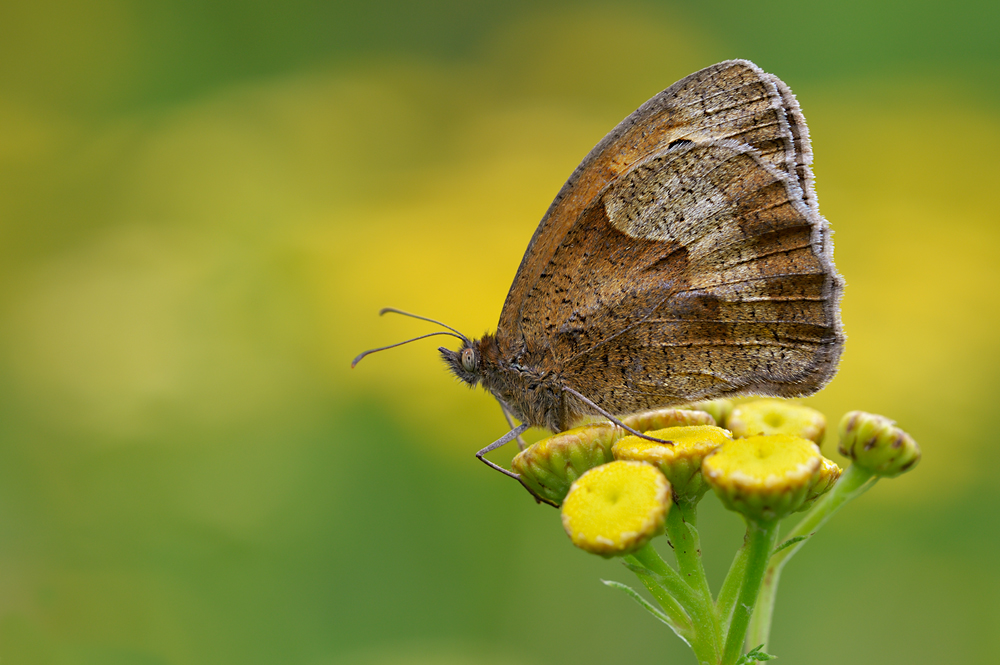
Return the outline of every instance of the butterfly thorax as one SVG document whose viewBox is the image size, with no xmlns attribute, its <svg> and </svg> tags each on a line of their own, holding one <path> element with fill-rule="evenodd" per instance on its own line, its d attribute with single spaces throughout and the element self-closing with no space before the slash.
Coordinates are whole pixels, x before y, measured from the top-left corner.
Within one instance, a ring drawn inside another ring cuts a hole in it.
<svg viewBox="0 0 1000 665">
<path fill-rule="evenodd" d="M 502 354 L 495 335 L 487 334 L 477 340 L 471 340 L 456 352 L 442 348 L 441 353 L 452 372 L 472 388 L 481 382 L 485 389 L 495 396 L 514 418 L 524 423 L 556 432 L 561 431 L 570 426 L 564 411 L 560 377 L 541 359 L 531 358 L 523 354 L 513 354 L 513 359 Z"/>
</svg>

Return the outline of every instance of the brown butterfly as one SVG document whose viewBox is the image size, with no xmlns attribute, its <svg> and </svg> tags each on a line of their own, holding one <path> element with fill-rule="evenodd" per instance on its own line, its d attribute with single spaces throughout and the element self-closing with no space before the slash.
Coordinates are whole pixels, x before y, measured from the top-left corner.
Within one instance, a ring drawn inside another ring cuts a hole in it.
<svg viewBox="0 0 1000 665">
<path fill-rule="evenodd" d="M 811 169 L 812 155 L 806 122 L 790 89 L 776 77 L 743 60 L 731 60 L 697 71 L 653 97 L 611 131 L 586 157 L 559 192 L 532 237 L 503 306 L 496 333 L 473 341 L 449 327 L 462 342 L 459 350 L 439 349 L 453 373 L 472 387 L 481 383 L 521 425 L 476 455 L 485 462 L 483 455 L 533 426 L 559 432 L 574 426 L 587 415 L 600 414 L 622 425 L 615 415 L 737 394 L 799 397 L 817 392 L 834 375 L 844 342 L 839 311 L 843 282 L 833 265 L 830 229 L 818 210 Z"/>
</svg>

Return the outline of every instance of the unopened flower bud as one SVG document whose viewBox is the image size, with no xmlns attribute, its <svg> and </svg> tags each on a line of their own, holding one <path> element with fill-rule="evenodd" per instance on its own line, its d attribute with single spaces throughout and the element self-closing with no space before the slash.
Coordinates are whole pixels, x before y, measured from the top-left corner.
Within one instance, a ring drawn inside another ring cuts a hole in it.
<svg viewBox="0 0 1000 665">
<path fill-rule="evenodd" d="M 607 557 L 635 552 L 663 530 L 666 516 L 670 506 L 671 491 L 668 481 L 656 468 L 645 463 L 628 461 L 614 461 L 590 470 L 574 482 L 562 506 L 562 520 L 564 528 L 574 544 L 584 550 Z"/>
<path fill-rule="evenodd" d="M 921 458 L 921 449 L 910 435 L 895 425 L 894 421 L 882 416 L 859 411 L 853 411 L 845 414 L 840 423 L 839 430 L 840 439 L 839 448 L 840 453 L 849 458 L 859 467 L 867 470 L 881 477 L 895 477 L 913 468 Z"/>
<path fill-rule="evenodd" d="M 733 410 L 734 406 L 733 402 L 728 399 L 714 399 L 716 400 L 704 401 L 691 404 L 688 408 L 699 411 L 706 412 L 712 416 L 717 426 L 729 429 L 727 423 L 729 417 Z"/>
<path fill-rule="evenodd" d="M 637 431 L 644 433 L 653 430 L 675 427 L 694 425 L 716 425 L 715 421 L 707 412 L 689 409 L 667 408 L 642 412 L 622 418 L 622 422 Z"/>
<path fill-rule="evenodd" d="M 519 480 L 536 498 L 554 506 L 561 504 L 572 483 L 590 469 L 613 460 L 611 445 L 624 434 L 623 430 L 610 423 L 592 423 L 563 432 L 541 440 L 530 446 L 513 458 L 510 466 L 520 476 Z"/>
<path fill-rule="evenodd" d="M 698 501 L 708 488 L 701 473 L 702 461 L 724 443 L 731 440 L 731 436 L 727 430 L 709 425 L 696 425 L 684 427 L 674 427 L 645 432 L 646 434 L 668 443 L 658 443 L 631 435 L 623 437 L 611 447 L 615 459 L 647 462 L 659 468 L 669 481 L 677 500 Z"/>
<path fill-rule="evenodd" d="M 725 506 L 755 521 L 770 521 L 784 517 L 801 507 L 821 467 L 822 459 L 817 446 L 810 440 L 785 434 L 777 434 L 735 439 L 725 444 L 705 460 L 702 466 L 703 474 Z"/>
<path fill-rule="evenodd" d="M 734 437 L 739 438 L 757 435 L 786 434 L 808 439 L 821 445 L 826 429 L 826 417 L 817 410 L 785 401 L 768 399 L 749 402 L 735 406 L 727 422 L 727 428 L 733 432 Z"/>
</svg>

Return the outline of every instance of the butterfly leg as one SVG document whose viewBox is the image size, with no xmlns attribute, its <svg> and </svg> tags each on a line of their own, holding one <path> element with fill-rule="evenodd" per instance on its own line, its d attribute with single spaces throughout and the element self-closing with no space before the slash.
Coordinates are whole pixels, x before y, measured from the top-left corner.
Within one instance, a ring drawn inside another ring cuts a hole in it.
<svg viewBox="0 0 1000 665">
<path fill-rule="evenodd" d="M 511 429 L 515 429 L 515 425 L 512 417 L 506 405 L 498 400 L 506 420 Z M 520 434 L 516 438 L 519 450 L 522 451 L 528 446 Z"/>
<path fill-rule="evenodd" d="M 601 415 L 607 418 L 613 423 L 634 435 L 647 440 L 672 446 L 671 442 L 652 437 L 639 432 L 631 427 L 625 424 L 620 420 L 577 391 L 567 386 L 563 386 L 563 390 L 576 397 L 595 410 Z"/>
<path fill-rule="evenodd" d="M 504 445 L 512 440 L 517 438 L 529 427 L 528 424 L 521 424 L 507 433 L 502 437 L 476 453 L 477 458 L 492 468 L 515 479 L 519 479 L 519 475 L 496 464 L 485 458 L 484 455 Z"/>
</svg>

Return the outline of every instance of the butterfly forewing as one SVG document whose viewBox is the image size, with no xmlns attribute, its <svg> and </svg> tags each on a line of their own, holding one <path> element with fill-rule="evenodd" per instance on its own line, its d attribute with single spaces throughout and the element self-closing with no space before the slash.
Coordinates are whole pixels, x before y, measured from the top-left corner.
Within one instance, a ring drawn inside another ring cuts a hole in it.
<svg viewBox="0 0 1000 665">
<path fill-rule="evenodd" d="M 800 117 L 797 105 L 788 106 L 775 83 L 776 79 L 749 62 L 736 60 L 716 64 L 682 79 L 647 102 L 611 131 L 591 152 L 576 169 L 555 199 L 533 235 L 511 287 L 501 314 L 498 330 L 514 338 L 523 328 L 520 311 L 523 301 L 553 255 L 568 230 L 605 186 L 638 162 L 676 142 L 729 139 L 755 147 L 775 168 L 795 175 L 800 153 L 809 156 L 807 132 L 793 131 L 788 118 Z M 802 137 L 797 151 L 796 133 Z M 811 177 L 805 164 L 803 173 Z"/>
</svg>

